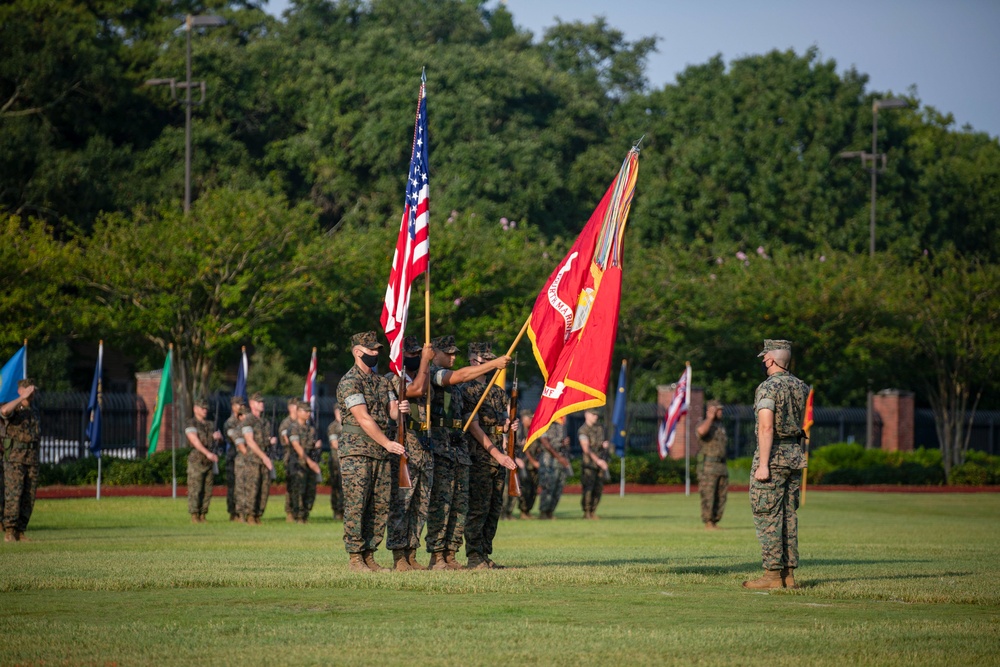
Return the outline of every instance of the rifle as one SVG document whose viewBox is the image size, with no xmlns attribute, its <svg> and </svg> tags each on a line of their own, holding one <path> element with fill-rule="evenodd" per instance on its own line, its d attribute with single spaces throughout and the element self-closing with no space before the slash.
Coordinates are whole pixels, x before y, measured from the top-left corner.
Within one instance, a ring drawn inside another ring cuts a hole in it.
<svg viewBox="0 0 1000 667">
<path fill-rule="evenodd" d="M 516 453 L 517 428 L 518 420 L 518 396 L 517 373 L 517 359 L 515 355 L 510 403 L 509 418 L 510 423 L 507 436 L 507 455 L 514 460 Z M 520 481 L 517 467 L 513 470 L 510 470 L 508 476 L 508 497 L 521 497 Z"/>
<path fill-rule="evenodd" d="M 221 428 L 219 422 L 220 412 L 218 404 L 218 400 L 215 400 L 215 431 L 221 433 Z M 219 449 L 220 449 L 214 439 L 214 433 L 211 451 L 218 457 L 220 454 Z M 220 471 L 219 469 L 218 460 L 213 463 L 213 477 L 218 475 Z M 223 451 L 225 444 L 225 434 L 223 434 Z"/>
<path fill-rule="evenodd" d="M 412 484 L 408 467 L 408 459 L 404 451 L 400 456 L 398 484 L 399 488 L 404 489 L 412 488 Z M 406 437 L 406 417 L 402 412 L 398 412 L 397 421 L 397 435 L 401 444 L 405 447 Z M 403 375 L 405 371 L 401 370 L 399 377 L 399 384 L 398 401 L 406 400 L 406 387 Z"/>
</svg>

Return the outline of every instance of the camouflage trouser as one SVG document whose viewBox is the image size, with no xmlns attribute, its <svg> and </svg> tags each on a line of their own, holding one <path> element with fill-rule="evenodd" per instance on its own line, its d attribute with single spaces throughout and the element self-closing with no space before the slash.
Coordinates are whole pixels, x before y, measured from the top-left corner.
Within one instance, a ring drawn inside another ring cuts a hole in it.
<svg viewBox="0 0 1000 667">
<path fill-rule="evenodd" d="M 581 504 L 582 508 L 585 513 L 591 513 L 595 512 L 603 494 L 604 481 L 603 472 L 599 469 L 591 467 L 583 467 L 581 473 L 582 491 Z"/>
<path fill-rule="evenodd" d="M 375 459 L 363 456 L 348 456 L 341 459 L 343 478 L 344 502 L 344 539 L 346 551 L 350 553 L 360 553 L 364 551 L 375 551 L 383 539 L 389 510 L 389 502 L 391 490 L 391 467 L 389 459 Z"/>
<path fill-rule="evenodd" d="M 426 455 L 424 465 L 415 465 L 412 458 L 409 463 L 411 482 L 411 489 L 401 489 L 398 484 L 399 472 L 399 458 L 394 456 L 391 462 L 391 477 L 392 485 L 388 527 L 387 548 L 391 550 L 406 549 L 417 549 L 419 545 L 419 536 L 427 520 L 431 492 L 434 476 L 434 462 L 432 456 Z"/>
<path fill-rule="evenodd" d="M 344 514 L 344 498 L 342 484 L 342 477 L 340 459 L 338 450 L 331 448 L 329 464 L 331 495 L 331 508 L 335 516 Z"/>
<path fill-rule="evenodd" d="M 539 472 L 537 468 L 526 468 L 521 471 L 521 495 L 519 499 L 519 508 L 522 513 L 529 513 L 533 509 L 538 492 L 539 480 Z"/>
<path fill-rule="evenodd" d="M 26 531 L 33 509 L 38 481 L 39 466 L 38 462 L 30 463 L 23 463 L 11 461 L 5 461 L 3 466 L 4 488 L 3 527 L 7 530 Z"/>
<path fill-rule="evenodd" d="M 798 566 L 797 520 L 796 512 L 799 504 L 801 471 L 780 467 L 771 467 L 769 481 L 761 482 L 751 477 L 749 494 L 757 536 L 762 548 L 762 562 L 764 570 L 779 570 L 785 567 L 794 568 Z"/>
<path fill-rule="evenodd" d="M 503 498 L 504 498 L 501 516 L 506 519 L 512 518 L 514 509 L 519 499 L 517 496 L 510 496 L 508 492 L 509 482 L 509 475 L 504 475 L 504 481 Z M 518 470 L 519 481 L 522 474 Z"/>
<path fill-rule="evenodd" d="M 206 468 L 193 463 L 189 458 L 187 467 L 188 513 L 194 515 L 208 514 L 213 487 L 213 469 L 211 465 Z"/>
<path fill-rule="evenodd" d="M 236 458 L 238 453 L 235 446 L 231 446 L 226 455 L 225 473 L 227 490 L 227 512 L 232 516 L 238 513 L 237 505 L 238 506 L 236 490 Z"/>
<path fill-rule="evenodd" d="M 727 499 L 728 481 L 728 474 L 722 474 L 700 473 L 698 477 L 699 489 L 701 501 L 701 518 L 703 522 L 718 523 L 722 518 Z"/>
<path fill-rule="evenodd" d="M 264 513 L 269 495 L 270 487 L 270 473 L 257 456 L 251 453 L 237 455 L 236 464 L 236 483 L 237 513 L 246 518 L 251 517 L 260 518 Z"/>
<path fill-rule="evenodd" d="M 434 455 L 434 470 L 427 521 L 426 548 L 429 553 L 439 552 L 444 550 L 459 551 L 462 545 L 469 506 L 469 466 L 461 464 L 452 459 Z"/>
<path fill-rule="evenodd" d="M 305 507 L 304 498 L 306 488 L 307 478 L 312 472 L 296 461 L 289 461 L 286 470 L 286 504 L 288 508 L 287 513 L 291 513 L 294 519 L 308 519 L 308 511 Z"/>
<path fill-rule="evenodd" d="M 465 531 L 466 555 L 473 553 L 487 556 L 493 552 L 493 543 L 503 505 L 505 482 L 508 476 L 506 467 L 494 466 L 485 461 L 474 461 L 469 470 L 469 508 Z"/>
<path fill-rule="evenodd" d="M 311 512 L 315 502 L 317 487 L 317 475 L 310 469 L 306 468 L 305 471 L 306 476 L 305 487 L 303 494 L 303 505 L 307 518 Z"/>
<path fill-rule="evenodd" d="M 563 489 L 567 476 L 567 472 L 565 468 L 557 462 L 552 465 L 543 465 L 540 470 L 541 494 L 539 508 L 541 513 L 550 513 L 554 512 L 562 495 Z"/>
</svg>

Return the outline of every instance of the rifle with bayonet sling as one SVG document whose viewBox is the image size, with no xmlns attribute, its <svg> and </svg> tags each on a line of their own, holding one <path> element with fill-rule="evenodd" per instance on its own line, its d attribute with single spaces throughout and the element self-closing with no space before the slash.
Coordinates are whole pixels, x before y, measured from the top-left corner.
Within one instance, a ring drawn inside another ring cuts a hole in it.
<svg viewBox="0 0 1000 667">
<path fill-rule="evenodd" d="M 507 454 L 511 459 L 515 459 L 518 424 L 518 396 L 517 373 L 517 359 L 515 355 L 512 387 L 510 395 L 509 426 L 507 436 Z M 517 468 L 508 471 L 508 496 L 513 497 L 521 497 L 520 481 Z"/>
</svg>

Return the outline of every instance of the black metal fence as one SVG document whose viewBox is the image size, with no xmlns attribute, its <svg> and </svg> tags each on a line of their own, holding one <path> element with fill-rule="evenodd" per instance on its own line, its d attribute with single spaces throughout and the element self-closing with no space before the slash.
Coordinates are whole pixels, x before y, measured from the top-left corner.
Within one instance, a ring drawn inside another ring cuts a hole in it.
<svg viewBox="0 0 1000 667">
<path fill-rule="evenodd" d="M 90 456 L 86 440 L 88 394 L 80 392 L 44 392 L 39 394 L 38 405 L 41 416 L 42 444 L 42 461 L 52 463 Z M 102 451 L 107 455 L 123 458 L 143 458 L 147 449 L 146 437 L 149 414 L 144 401 L 134 393 L 105 393 L 103 397 L 102 420 Z M 816 408 L 811 445 L 813 449 L 837 442 L 865 442 L 866 412 L 864 408 Z M 657 431 L 664 409 L 656 403 L 629 403 L 627 449 L 645 452 L 657 451 Z M 730 435 L 730 457 L 751 456 L 756 446 L 753 407 L 745 405 L 730 405 L 723 408 L 723 422 Z M 1000 455 L 1000 411 L 978 411 L 973 421 L 970 449 Z M 938 439 L 932 411 L 918 408 L 915 412 L 914 447 L 938 448 Z M 318 396 L 317 401 L 317 434 L 328 451 L 327 428 L 334 419 L 336 404 L 334 396 Z M 287 416 L 286 396 L 266 396 L 264 416 L 271 422 L 273 436 L 277 436 L 279 423 Z M 220 429 L 230 414 L 230 393 L 217 393 L 209 396 L 209 417 Z M 580 452 L 575 433 L 583 422 L 582 414 L 567 415 L 566 429 L 571 439 L 573 452 Z M 183 424 L 187 417 L 178 415 L 178 442 L 183 443 Z M 875 439 L 879 442 L 881 435 L 881 421 L 876 414 Z"/>
<path fill-rule="evenodd" d="M 37 403 L 41 422 L 41 462 L 54 463 L 82 458 L 90 455 L 86 439 L 88 394 L 80 392 L 39 392 Z M 102 397 L 102 452 L 107 455 L 130 459 L 141 457 L 145 451 L 145 443 L 147 424 L 147 409 L 143 400 L 135 394 L 123 393 L 105 393 Z"/>
</svg>

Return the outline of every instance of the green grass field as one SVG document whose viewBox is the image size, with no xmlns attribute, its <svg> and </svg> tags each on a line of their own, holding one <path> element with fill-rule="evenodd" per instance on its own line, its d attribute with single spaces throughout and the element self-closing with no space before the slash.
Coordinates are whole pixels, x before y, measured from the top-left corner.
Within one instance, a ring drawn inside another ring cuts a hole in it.
<svg viewBox="0 0 1000 667">
<path fill-rule="evenodd" d="M 700 527 L 697 496 L 655 495 L 604 498 L 601 522 L 579 521 L 579 496 L 565 496 L 555 522 L 501 522 L 494 559 L 511 567 L 502 571 L 350 574 L 338 524 L 329 519 L 328 498 L 320 496 L 314 522 L 305 526 L 284 523 L 281 497 L 272 498 L 263 527 L 252 527 L 223 521 L 224 503 L 216 499 L 207 525 L 190 525 L 184 499 L 39 500 L 29 533 L 35 542 L 0 546 L 0 661 L 4 664 L 226 664 L 603 665 L 690 664 L 845 665 L 849 664 L 962 665 L 1000 663 L 1000 494 L 958 495 L 812 492 L 800 514 L 801 590 L 757 594 L 740 588 L 740 581 L 759 572 L 759 556 L 745 493 L 731 495 L 723 531 L 708 534 Z M 388 566 L 392 555 L 380 550 L 379 561 Z"/>
</svg>

